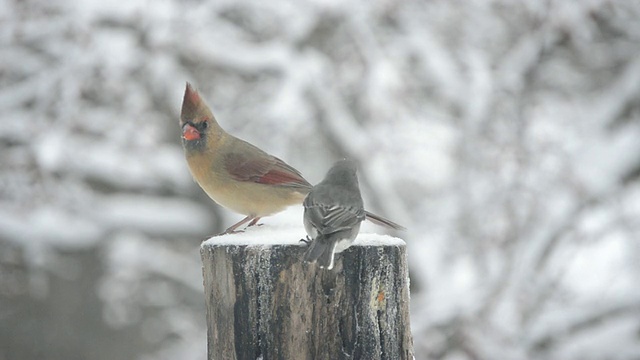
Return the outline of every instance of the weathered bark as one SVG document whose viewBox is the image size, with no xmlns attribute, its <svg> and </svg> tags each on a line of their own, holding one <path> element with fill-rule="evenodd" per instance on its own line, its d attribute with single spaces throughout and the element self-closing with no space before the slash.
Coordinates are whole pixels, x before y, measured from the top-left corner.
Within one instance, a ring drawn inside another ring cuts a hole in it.
<svg viewBox="0 0 640 360">
<path fill-rule="evenodd" d="M 217 244 L 215 239 L 204 243 L 201 250 L 207 311 L 209 359 L 331 359 L 413 359 L 413 352 L 409 321 L 409 284 L 405 243 L 400 240 L 376 235 L 361 235 L 354 245 L 337 257 L 334 269 L 330 271 L 300 261 L 306 245 L 290 243 L 257 245 L 253 239 L 250 243 Z"/>
</svg>

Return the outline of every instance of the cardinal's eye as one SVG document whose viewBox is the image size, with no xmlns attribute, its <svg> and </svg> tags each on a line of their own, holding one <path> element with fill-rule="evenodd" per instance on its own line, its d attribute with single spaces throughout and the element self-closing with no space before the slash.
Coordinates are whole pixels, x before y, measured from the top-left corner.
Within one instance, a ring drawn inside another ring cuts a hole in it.
<svg viewBox="0 0 640 360">
<path fill-rule="evenodd" d="M 208 123 L 208 121 L 204 121 L 202 124 L 202 129 L 204 129 L 202 130 L 207 129 L 209 121 Z"/>
</svg>

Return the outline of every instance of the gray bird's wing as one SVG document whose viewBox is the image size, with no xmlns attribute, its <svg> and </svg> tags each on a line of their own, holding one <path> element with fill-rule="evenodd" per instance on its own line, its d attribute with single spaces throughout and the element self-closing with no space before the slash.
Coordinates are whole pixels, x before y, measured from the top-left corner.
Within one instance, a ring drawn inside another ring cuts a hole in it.
<svg viewBox="0 0 640 360">
<path fill-rule="evenodd" d="M 336 232 L 351 229 L 365 219 L 365 210 L 361 207 L 352 207 L 335 204 L 325 204 L 314 201 L 311 197 L 307 197 L 304 202 L 305 210 L 305 214 L 313 226 L 317 229 L 319 233 L 327 235 Z"/>
</svg>

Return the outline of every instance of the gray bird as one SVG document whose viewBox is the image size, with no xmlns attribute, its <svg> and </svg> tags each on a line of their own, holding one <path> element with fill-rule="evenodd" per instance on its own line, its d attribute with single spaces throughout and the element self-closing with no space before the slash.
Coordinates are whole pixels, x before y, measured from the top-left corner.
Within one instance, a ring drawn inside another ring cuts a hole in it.
<svg viewBox="0 0 640 360">
<path fill-rule="evenodd" d="M 306 232 L 309 246 L 304 256 L 306 262 L 317 262 L 321 268 L 333 269 L 334 263 L 334 254 L 343 251 L 351 245 L 359 232 L 361 222 L 365 219 L 366 214 L 359 188 L 355 162 L 348 160 L 337 161 L 328 172 L 324 179 L 311 190 L 304 200 L 304 216 L 303 220 Z"/>
</svg>

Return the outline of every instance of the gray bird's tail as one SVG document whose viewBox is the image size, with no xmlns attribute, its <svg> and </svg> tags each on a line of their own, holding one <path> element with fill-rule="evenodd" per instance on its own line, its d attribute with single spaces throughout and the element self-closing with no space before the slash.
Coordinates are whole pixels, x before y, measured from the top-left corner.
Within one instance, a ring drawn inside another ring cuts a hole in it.
<svg viewBox="0 0 640 360">
<path fill-rule="evenodd" d="M 381 216 L 372 213 L 368 211 L 365 211 L 366 219 L 376 224 L 397 230 L 406 230 L 406 228 L 396 223 Z"/>
<path fill-rule="evenodd" d="M 320 267 L 330 270 L 334 267 L 334 261 L 336 242 L 334 241 L 329 241 L 324 235 L 319 235 L 316 239 L 312 240 L 304 256 L 304 261 L 309 262 L 315 262 L 317 261 Z"/>
</svg>

